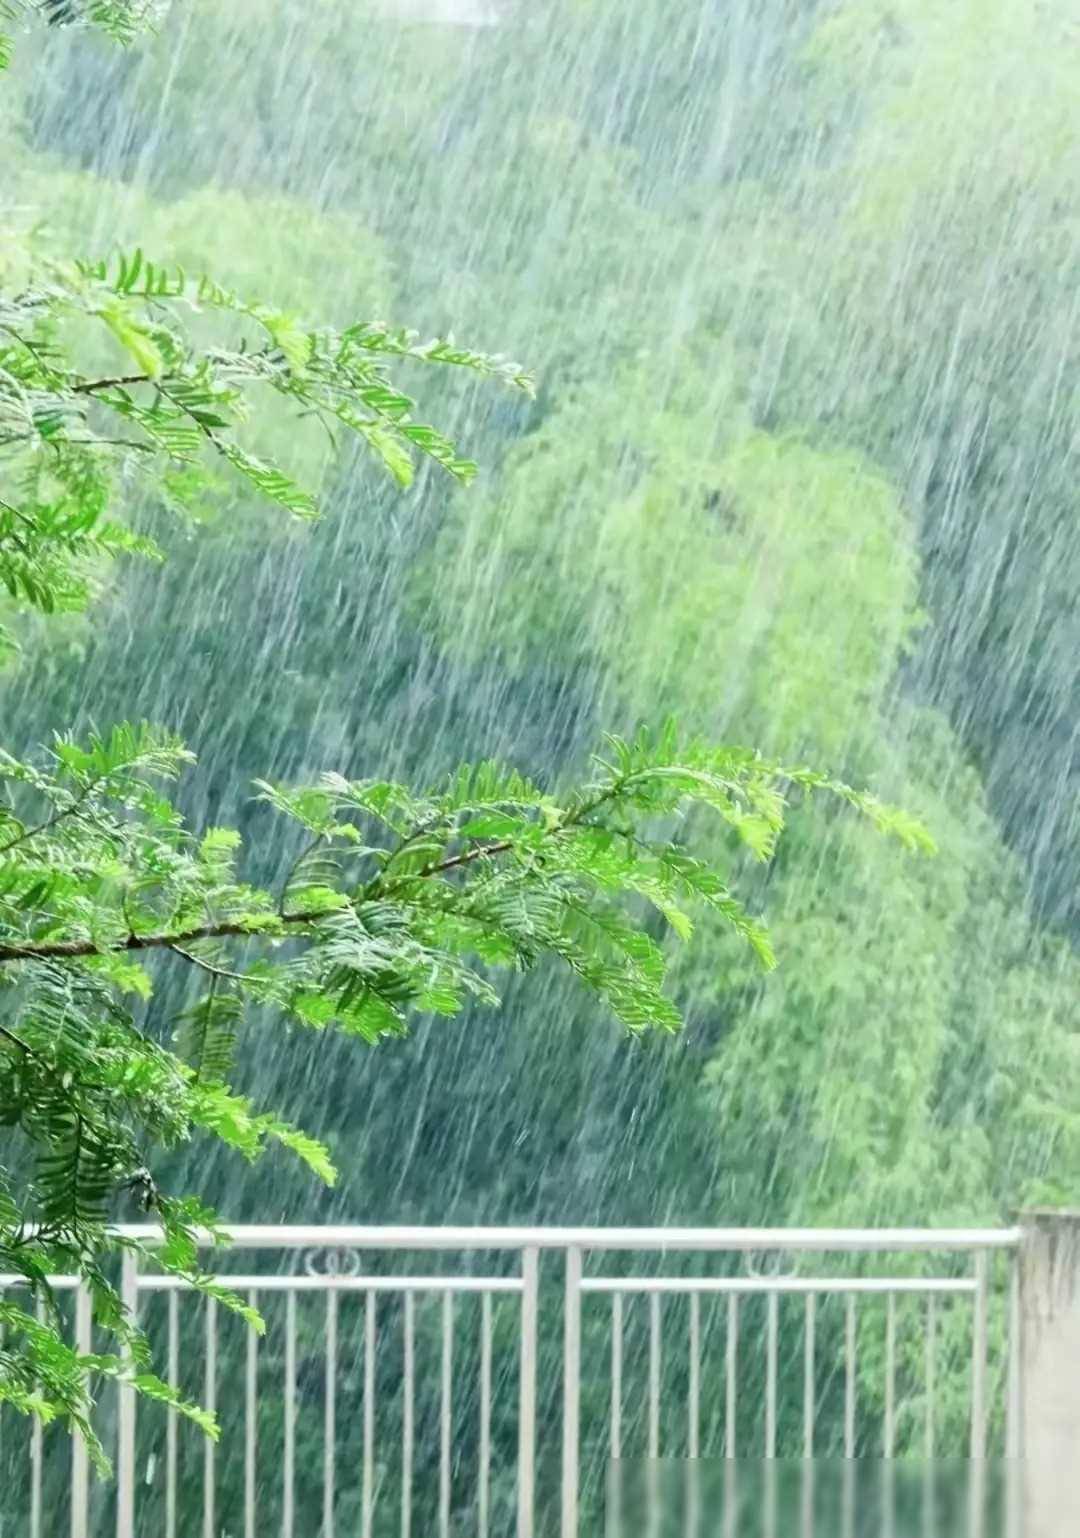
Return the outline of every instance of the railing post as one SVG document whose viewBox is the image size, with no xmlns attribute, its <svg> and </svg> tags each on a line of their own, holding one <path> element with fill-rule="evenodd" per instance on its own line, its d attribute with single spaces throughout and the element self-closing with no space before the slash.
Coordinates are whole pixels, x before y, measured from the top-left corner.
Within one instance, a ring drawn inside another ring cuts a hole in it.
<svg viewBox="0 0 1080 1538">
<path fill-rule="evenodd" d="M 29 1538 L 42 1538 L 43 1494 L 43 1422 L 40 1416 L 32 1416 L 31 1442 L 31 1496 Z M 45 1307 L 43 1298 L 39 1296 L 35 1310 L 35 1315 L 39 1326 L 45 1323 Z"/>
<path fill-rule="evenodd" d="M 521 1271 L 523 1286 L 521 1306 L 518 1481 L 518 1538 L 533 1538 L 535 1491 L 535 1446 L 539 1254 L 537 1246 L 525 1246 L 521 1256 Z"/>
<path fill-rule="evenodd" d="M 89 1463 L 87 1446 L 81 1435 L 76 1433 L 72 1445 L 72 1465 L 70 1530 L 71 1538 L 87 1538 L 89 1527 Z M 92 1313 L 90 1292 L 81 1284 L 75 1293 L 75 1314 L 74 1345 L 80 1355 L 90 1354 L 92 1347 Z"/>
<path fill-rule="evenodd" d="M 565 1314 L 564 1319 L 564 1394 L 561 1538 L 577 1538 L 578 1530 L 579 1446 L 580 1392 L 582 1250 L 576 1244 L 566 1248 Z"/>
<path fill-rule="evenodd" d="M 969 1510 L 968 1538 L 982 1538 L 985 1525 L 986 1485 L 987 1368 L 988 1350 L 989 1256 L 984 1250 L 975 1254 L 975 1288 L 972 1333 Z"/>
<path fill-rule="evenodd" d="M 217 1403 L 217 1301 L 211 1296 L 206 1298 L 205 1311 L 204 1379 L 204 1408 L 209 1412 L 216 1415 Z M 208 1436 L 204 1441 L 203 1500 L 203 1538 L 215 1538 L 216 1473 L 215 1442 Z"/>
<path fill-rule="evenodd" d="M 1080 1506 L 1080 1347 L 1080 1213 L 1036 1211 L 1023 1215 L 1020 1261 L 1020 1445 L 1023 1462 L 1023 1538 L 1074 1538 Z"/>
<path fill-rule="evenodd" d="M 117 1506 L 116 1538 L 134 1538 L 136 1394 L 134 1388 L 120 1385 L 118 1389 Z M 121 1298 L 131 1325 L 136 1323 L 138 1292 L 137 1270 L 138 1260 L 135 1251 L 124 1249 L 122 1257 Z"/>
<path fill-rule="evenodd" d="M 1022 1466 L 1020 1461 L 1022 1445 L 1021 1416 L 1021 1354 L 1020 1255 L 1015 1251 L 1009 1259 L 1006 1388 L 1005 1429 L 1005 1460 L 1006 1523 L 1005 1538 L 1022 1538 Z"/>
<path fill-rule="evenodd" d="M 977 1252 L 975 1259 L 975 1288 L 973 1316 L 970 1439 L 970 1459 L 980 1463 L 985 1457 L 986 1427 L 986 1385 L 988 1342 L 988 1255 L 984 1252 Z"/>
</svg>

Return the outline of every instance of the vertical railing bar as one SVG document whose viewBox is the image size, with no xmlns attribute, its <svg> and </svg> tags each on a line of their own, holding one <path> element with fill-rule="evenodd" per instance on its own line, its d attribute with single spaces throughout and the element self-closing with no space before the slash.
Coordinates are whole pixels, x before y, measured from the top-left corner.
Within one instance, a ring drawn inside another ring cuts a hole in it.
<svg viewBox="0 0 1080 1538">
<path fill-rule="evenodd" d="M 582 1249 L 571 1244 L 566 1250 L 565 1304 L 564 1315 L 564 1391 L 561 1526 L 561 1538 L 577 1538 L 578 1514 L 581 1318 Z"/>
<path fill-rule="evenodd" d="M 761 1534 L 763 1538 L 778 1538 L 776 1521 L 777 1513 L 777 1476 L 775 1466 L 775 1458 L 765 1460 L 762 1467 L 763 1476 Z"/>
<path fill-rule="evenodd" d="M 336 1408 L 338 1329 L 338 1296 L 335 1289 L 329 1288 L 326 1293 L 325 1383 L 324 1400 L 323 1495 L 323 1538 L 333 1538 L 336 1494 Z"/>
<path fill-rule="evenodd" d="M 449 1538 L 451 1498 L 453 1330 L 453 1293 L 448 1291 L 443 1295 L 442 1310 L 442 1370 L 441 1379 L 439 1523 L 440 1538 Z M 366 1532 L 364 1538 L 371 1538 Z"/>
<path fill-rule="evenodd" d="M 116 1527 L 117 1538 L 134 1538 L 135 1446 L 136 1418 L 136 1396 L 133 1388 L 120 1386 L 118 1405 L 117 1486 Z M 136 1319 L 138 1298 L 137 1254 L 130 1249 L 124 1249 L 121 1264 L 121 1299 L 129 1321 L 134 1324 Z"/>
<path fill-rule="evenodd" d="M 813 1458 L 815 1431 L 816 1395 L 816 1294 L 808 1293 L 805 1300 L 804 1361 L 804 1400 L 803 1413 L 804 1423 L 803 1456 L 808 1461 Z M 804 1470 L 804 1480 L 808 1477 Z"/>
<path fill-rule="evenodd" d="M 974 1271 L 975 1289 L 972 1328 L 971 1438 L 970 1457 L 969 1520 L 968 1527 L 969 1538 L 982 1538 L 985 1518 L 985 1474 L 987 1403 L 989 1255 L 984 1249 L 976 1253 Z"/>
<path fill-rule="evenodd" d="M 974 1463 L 985 1458 L 986 1409 L 986 1384 L 988 1341 L 988 1254 L 980 1250 L 975 1256 L 975 1296 L 973 1320 L 971 1415 L 971 1437 L 970 1458 Z"/>
<path fill-rule="evenodd" d="M 246 1343 L 245 1398 L 244 1524 L 244 1538 L 256 1538 L 257 1401 L 258 1349 L 258 1331 L 249 1325 Z M 257 1291 L 251 1290 L 248 1294 L 248 1306 L 254 1310 L 257 1306 Z"/>
<path fill-rule="evenodd" d="M 414 1429 L 414 1294 L 410 1291 L 405 1293 L 403 1307 L 403 1399 L 402 1424 L 401 1538 L 411 1538 L 411 1523 Z"/>
<path fill-rule="evenodd" d="M 70 1518 L 70 1538 L 87 1538 L 88 1530 L 89 1483 L 89 1461 L 87 1445 L 82 1436 L 76 1431 L 72 1438 L 71 1503 Z M 88 1355 L 92 1348 L 92 1309 L 90 1293 L 85 1285 L 79 1284 L 75 1294 L 74 1344 L 79 1355 Z"/>
<path fill-rule="evenodd" d="M 489 1522 L 491 1435 L 491 1364 L 492 1342 L 492 1295 L 486 1291 L 481 1298 L 480 1408 L 478 1515 L 478 1538 L 488 1538 Z"/>
<path fill-rule="evenodd" d="M 701 1528 L 700 1477 L 697 1459 L 688 1458 L 684 1464 L 684 1538 L 700 1538 Z M 615 1527 L 613 1531 L 618 1534 L 619 1528 Z M 699 1295 L 691 1293 L 692 1298 Z"/>
<path fill-rule="evenodd" d="M 737 1443 L 736 1410 L 738 1355 L 739 1307 L 739 1294 L 731 1293 L 728 1299 L 726 1355 L 726 1376 L 725 1455 L 728 1460 L 736 1459 Z"/>
<path fill-rule="evenodd" d="M 523 1287 L 521 1299 L 518 1478 L 518 1538 L 533 1538 L 535 1492 L 536 1402 L 539 1253 L 537 1246 L 527 1246 L 522 1250 L 521 1269 Z"/>
<path fill-rule="evenodd" d="M 377 1294 L 370 1288 L 365 1295 L 364 1392 L 363 1413 L 363 1451 L 362 1532 L 363 1538 L 371 1538 L 372 1533 L 375 1497 L 375 1458 L 374 1454 L 375 1422 L 377 1323 L 376 1314 Z"/>
<path fill-rule="evenodd" d="M 938 1533 L 937 1516 L 936 1473 L 935 1465 L 927 1460 L 924 1464 L 924 1472 L 922 1484 L 922 1531 L 932 1535 Z"/>
<path fill-rule="evenodd" d="M 925 1352 L 925 1377 L 926 1381 L 925 1398 L 925 1459 L 928 1466 L 934 1458 L 935 1446 L 935 1432 L 936 1352 L 936 1296 L 931 1292 L 927 1297 L 927 1306 Z"/>
<path fill-rule="evenodd" d="M 736 1528 L 740 1503 L 738 1491 L 739 1463 L 732 1457 L 725 1465 L 723 1478 L 724 1488 L 722 1538 L 736 1538 Z"/>
<path fill-rule="evenodd" d="M 30 1538 L 41 1538 L 42 1506 L 43 1423 L 40 1416 L 34 1413 L 31 1418 L 31 1483 Z M 39 1296 L 34 1310 L 38 1324 L 45 1324 L 45 1311 L 44 1300 Z"/>
<path fill-rule="evenodd" d="M 661 1525 L 660 1472 L 657 1461 L 651 1459 L 646 1462 L 644 1488 L 645 1510 L 646 1520 L 642 1530 L 642 1538 L 661 1538 Z"/>
<path fill-rule="evenodd" d="M 779 1318 L 779 1294 L 773 1291 L 768 1294 L 767 1307 L 766 1413 L 765 1440 L 765 1456 L 767 1460 L 775 1460 L 776 1454 L 778 1348 Z"/>
<path fill-rule="evenodd" d="M 881 1490 L 881 1538 L 895 1538 L 896 1514 L 895 1427 L 896 1419 L 896 1366 L 897 1298 L 895 1292 L 889 1291 L 886 1296 L 885 1343 L 885 1397 L 883 1423 L 883 1464 Z"/>
<path fill-rule="evenodd" d="M 896 1470 L 894 1458 L 890 1454 L 883 1462 L 881 1490 L 881 1538 L 895 1538 L 896 1514 Z"/>
<path fill-rule="evenodd" d="M 1019 1255 L 1014 1251 L 1009 1260 L 1005 1429 L 1006 1485 L 1006 1538 L 1020 1538 L 1022 1523 L 1022 1477 L 1019 1459 L 1022 1444 L 1021 1405 L 1021 1312 Z"/>
<path fill-rule="evenodd" d="M 801 1472 L 801 1487 L 800 1491 L 801 1525 L 800 1532 L 801 1538 L 814 1538 L 815 1521 L 814 1516 L 814 1490 L 815 1468 L 812 1458 L 805 1458 Z"/>
<path fill-rule="evenodd" d="M 621 1421 L 623 1354 L 623 1294 L 615 1291 L 612 1295 L 611 1388 L 611 1428 L 610 1451 L 612 1460 L 621 1459 Z"/>
<path fill-rule="evenodd" d="M 176 1538 L 178 1461 L 178 1412 L 170 1407 L 167 1412 L 166 1431 L 166 1497 L 165 1530 L 166 1538 Z M 167 1381 L 172 1389 L 177 1390 L 179 1386 L 179 1292 L 175 1286 L 168 1290 L 168 1306 Z"/>
<path fill-rule="evenodd" d="M 648 1457 L 653 1460 L 659 1459 L 659 1413 L 662 1343 L 661 1298 L 659 1293 L 652 1293 L 649 1297 L 650 1336 L 649 1341 Z"/>
<path fill-rule="evenodd" d="M 644 1530 L 644 1538 L 660 1538 L 661 1520 L 661 1506 L 659 1484 L 660 1427 L 659 1420 L 662 1355 L 662 1324 L 661 1297 L 659 1293 L 651 1293 L 648 1299 L 649 1327 L 648 1406 L 648 1437 L 645 1494 L 647 1519 Z"/>
<path fill-rule="evenodd" d="M 688 1455 L 691 1460 L 700 1457 L 700 1295 L 694 1291 L 689 1298 L 689 1343 L 688 1428 Z"/>
<path fill-rule="evenodd" d="M 661 1538 L 662 1514 L 661 1510 L 660 1469 L 657 1458 L 650 1457 L 645 1466 L 645 1487 L 644 1491 L 646 1520 L 643 1531 L 643 1538 Z"/>
<path fill-rule="evenodd" d="M 846 1297 L 845 1342 L 845 1392 L 844 1433 L 845 1459 L 852 1460 L 855 1455 L 856 1352 L 856 1296 L 848 1292 Z"/>
<path fill-rule="evenodd" d="M 885 1382 L 884 1431 L 884 1458 L 889 1461 L 894 1457 L 895 1431 L 896 1327 L 896 1294 L 891 1292 L 887 1294 L 886 1305 Z"/>
<path fill-rule="evenodd" d="M 1021 1367 L 1020 1358 L 1021 1340 L 1020 1277 L 1018 1256 L 1014 1253 L 1010 1258 L 1009 1277 L 1006 1400 L 1006 1458 L 1013 1461 L 1019 1457 L 1021 1442 Z"/>
<path fill-rule="evenodd" d="M 217 1305 L 214 1297 L 208 1296 L 205 1303 L 204 1384 L 203 1396 L 204 1406 L 211 1414 L 216 1413 L 217 1364 Z M 204 1437 L 203 1500 L 203 1538 L 215 1538 L 215 1443 L 212 1437 Z"/>
<path fill-rule="evenodd" d="M 841 1499 L 841 1528 L 842 1538 L 855 1538 L 856 1494 L 855 1464 L 853 1458 L 846 1457 L 843 1465 Z"/>
<path fill-rule="evenodd" d="M 296 1364 L 296 1293 L 291 1290 L 286 1293 L 286 1331 L 285 1352 L 283 1477 L 282 1538 L 294 1538 L 295 1497 L 295 1416 Z"/>
<path fill-rule="evenodd" d="M 937 1297 L 933 1294 L 928 1294 L 925 1327 L 925 1358 L 924 1375 L 926 1382 L 925 1399 L 924 1452 L 924 1472 L 922 1484 L 922 1529 L 932 1535 L 938 1532 L 937 1511 L 936 1466 L 934 1460 L 936 1437 L 936 1373 L 937 1351 Z"/>
</svg>

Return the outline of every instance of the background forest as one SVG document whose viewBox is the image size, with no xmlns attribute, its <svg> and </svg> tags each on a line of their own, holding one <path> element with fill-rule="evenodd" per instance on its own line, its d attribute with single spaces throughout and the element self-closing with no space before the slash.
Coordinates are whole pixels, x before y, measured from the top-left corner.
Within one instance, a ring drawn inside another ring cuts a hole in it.
<svg viewBox="0 0 1080 1538">
<path fill-rule="evenodd" d="M 342 1176 L 332 1192 L 272 1160 L 240 1181 L 195 1150 L 200 1186 L 232 1221 L 984 1224 L 1035 1200 L 1075 1200 L 1080 1183 L 1078 609 L 1077 465 L 1080 33 L 1064 12 L 1032 0 L 530 0 L 488 27 L 427 23 L 357 0 L 190 0 L 134 52 L 63 33 L 22 47 L 0 101 L 3 218 L 88 256 L 131 244 L 334 323 L 365 313 L 514 353 L 538 373 L 538 400 L 429 385 L 430 411 L 466 442 L 485 473 L 466 493 L 426 473 L 404 494 L 312 432 L 289 451 L 324 488 L 325 521 L 298 532 L 239 492 L 172 544 L 166 566 L 118 568 L 89 615 L 51 622 L 0 679 L 6 739 L 17 753 L 62 725 L 147 716 L 179 731 L 200 753 L 195 821 L 237 823 L 257 850 L 266 809 L 251 801 L 252 778 L 301 778 L 323 767 L 428 780 L 467 756 L 504 755 L 540 775 L 582 755 L 601 729 L 674 712 L 687 727 L 823 766 L 918 813 L 941 846 L 937 860 L 903 860 L 866 826 L 822 804 L 796 820 L 776 861 L 745 879 L 774 932 L 781 968 L 765 978 L 726 934 L 702 935 L 675 971 L 688 1028 L 678 1039 L 628 1039 L 558 974 L 513 986 L 502 1008 L 437 1020 L 361 1056 L 333 1039 L 246 1059 L 247 1087 L 328 1140 Z"/>
</svg>

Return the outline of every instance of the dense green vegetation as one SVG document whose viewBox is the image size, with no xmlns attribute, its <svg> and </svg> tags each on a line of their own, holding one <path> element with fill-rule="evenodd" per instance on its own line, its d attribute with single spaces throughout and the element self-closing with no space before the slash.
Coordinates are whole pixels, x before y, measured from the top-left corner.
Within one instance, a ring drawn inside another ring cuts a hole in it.
<svg viewBox="0 0 1080 1538">
<path fill-rule="evenodd" d="M 763 985 L 720 947 L 679 972 L 694 1026 L 681 1047 L 638 1079 L 641 1049 L 595 1040 L 555 1089 L 509 1068 L 574 1026 L 570 995 L 539 1027 L 512 1003 L 500 1027 L 517 1107 L 489 1131 L 529 1129 L 551 1164 L 551 1187 L 583 1217 L 637 1211 L 617 1158 L 585 1172 L 574 1150 L 675 1074 L 679 1135 L 711 1149 L 710 1168 L 761 1170 L 776 1220 L 848 1212 L 847 1174 L 774 1192 L 769 1175 L 788 1119 L 757 1121 L 752 1149 L 720 1111 L 735 1064 L 766 1051 L 760 1082 L 827 1141 L 837 1103 L 857 1105 L 864 1217 L 992 1216 L 1037 1191 L 1071 1189 L 1074 965 L 1067 939 L 1072 806 L 1068 742 L 1070 539 L 1067 390 L 1074 329 L 1065 324 L 1072 183 L 1059 129 L 1073 98 L 1052 21 L 1040 20 L 1022 73 L 1012 43 L 1026 7 L 982 4 L 944 46 L 935 10 L 911 1 L 883 32 L 874 6 L 767 7 L 753 25 L 739 13 L 736 49 L 719 9 L 691 3 L 673 34 L 664 8 L 643 8 L 630 32 L 616 4 L 563 2 L 480 33 L 359 21 L 343 7 L 277 5 L 253 47 L 246 7 L 197 6 L 149 46 L 118 54 L 83 38 L 51 38 L 46 70 L 27 42 L 5 95 L 12 204 L 70 247 L 132 242 L 339 325 L 359 302 L 527 356 L 542 384 L 535 405 L 494 394 L 428 398 L 430 415 L 461 425 L 487 474 L 466 497 L 423 477 L 403 504 L 353 462 L 302 463 L 322 479 L 327 519 L 303 539 L 238 495 L 159 570 L 127 569 L 86 621 L 55 627 L 8 681 L 8 711 L 29 745 L 55 724 L 151 715 L 198 743 L 203 773 L 186 806 L 195 818 L 263 825 L 243 786 L 328 763 L 432 778 L 477 745 L 542 772 L 589 746 L 600 725 L 676 710 L 689 726 L 830 764 L 924 814 L 950 858 L 897 864 L 858 828 L 816 811 L 770 874 L 761 901 L 804 956 Z M 423 1168 L 406 1172 L 378 1122 L 429 1069 L 424 1031 L 380 1057 L 334 1210 L 375 1213 L 382 1191 L 422 1203 Z M 446 1213 L 553 1215 L 535 1158 L 515 1196 L 500 1197 L 455 1143 L 461 1190 Z M 762 1217 L 763 1187 L 708 1186 L 670 1166 L 657 1181 L 684 1216 Z M 451 1050 L 423 1122 L 444 1153 L 463 1125 L 451 1112 L 491 1075 Z M 276 67 L 287 55 L 291 113 L 271 110 Z M 979 73 L 951 88 L 969 58 L 967 26 L 979 39 Z M 798 1042 L 820 1057 L 817 1081 L 800 1072 Z M 701 82 L 719 79 L 731 104 L 724 114 Z M 992 107 L 1006 86 L 1016 94 L 1008 123 Z"/>
<path fill-rule="evenodd" d="M 1080 1173 L 1077 925 L 1075 387 L 1078 367 L 1074 31 L 1034 0 L 720 4 L 577 0 L 509 7 L 504 24 L 478 32 L 395 24 L 380 5 L 194 0 L 135 52 L 60 33 L 21 42 L 0 106 L 9 223 L 47 222 L 53 248 L 104 254 L 133 244 L 340 328 L 357 314 L 397 317 L 526 358 L 541 381 L 537 399 L 426 381 L 428 414 L 465 441 L 486 472 L 467 495 L 425 471 L 405 496 L 313 433 L 283 458 L 327 508 L 322 523 L 301 533 L 231 479 L 188 506 L 200 531 L 157 530 L 166 565 L 113 568 L 88 616 L 11 620 L 25 647 L 4 681 L 5 740 L 20 757 L 55 728 L 152 717 L 198 746 L 201 772 L 178 791 L 191 825 L 239 825 L 262 883 L 273 886 L 294 852 L 268 840 L 271 809 L 248 798 L 251 779 L 304 780 L 324 766 L 431 785 L 476 753 L 511 759 L 539 781 L 584 758 L 601 727 L 675 712 L 692 732 L 829 768 L 920 814 L 942 849 L 936 861 L 901 860 L 869 827 L 826 802 L 805 809 L 769 866 L 740 873 L 749 907 L 766 913 L 784 964 L 766 978 L 720 926 L 673 960 L 672 979 L 688 1028 L 677 1038 L 629 1040 L 559 977 L 511 983 L 499 1015 L 430 1020 L 364 1059 L 328 1039 L 319 1072 L 349 1087 L 312 1110 L 303 1038 L 245 1066 L 243 1088 L 328 1140 L 341 1178 L 316 1200 L 305 1178 L 268 1162 L 237 1190 L 224 1158 L 177 1159 L 169 1177 L 198 1182 L 236 1218 L 926 1223 L 994 1221 L 1029 1199 L 1073 1200 Z M 169 1018 L 196 996 L 171 975 L 155 995 Z"/>
</svg>

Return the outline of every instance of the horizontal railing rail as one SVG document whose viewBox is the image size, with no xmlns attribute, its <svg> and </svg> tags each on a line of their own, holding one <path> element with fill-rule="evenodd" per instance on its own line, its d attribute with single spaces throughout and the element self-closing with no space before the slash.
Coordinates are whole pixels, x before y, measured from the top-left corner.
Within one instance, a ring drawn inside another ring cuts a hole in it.
<svg viewBox="0 0 1080 1538">
<path fill-rule="evenodd" d="M 221 1230 L 233 1247 L 297 1249 L 331 1247 L 390 1250 L 516 1250 L 526 1247 L 563 1250 L 574 1246 L 589 1250 L 770 1252 L 781 1251 L 851 1253 L 898 1252 L 921 1253 L 962 1253 L 983 1250 L 1010 1250 L 1018 1247 L 1023 1233 L 1018 1226 L 995 1229 L 851 1228 L 653 1227 L 388 1225 L 239 1225 L 225 1225 Z M 161 1232 L 155 1225 L 117 1225 L 116 1234 L 152 1244 Z M 213 1243 L 212 1235 L 204 1235 L 204 1243 Z"/>
</svg>

